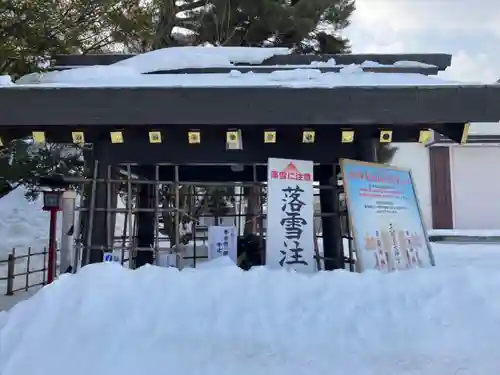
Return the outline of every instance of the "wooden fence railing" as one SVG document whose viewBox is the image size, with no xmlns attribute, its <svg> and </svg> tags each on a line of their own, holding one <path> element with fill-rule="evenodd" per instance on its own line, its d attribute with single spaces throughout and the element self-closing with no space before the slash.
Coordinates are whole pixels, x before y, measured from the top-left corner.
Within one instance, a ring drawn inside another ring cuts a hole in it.
<svg viewBox="0 0 500 375">
<path fill-rule="evenodd" d="M 48 252 L 46 247 L 43 251 L 34 252 L 30 246 L 27 253 L 16 254 L 16 249 L 13 248 L 7 259 L 0 259 L 0 287 L 5 283 L 5 295 L 11 295 L 20 291 L 27 291 L 31 288 L 46 285 L 47 277 L 47 268 Z"/>
</svg>

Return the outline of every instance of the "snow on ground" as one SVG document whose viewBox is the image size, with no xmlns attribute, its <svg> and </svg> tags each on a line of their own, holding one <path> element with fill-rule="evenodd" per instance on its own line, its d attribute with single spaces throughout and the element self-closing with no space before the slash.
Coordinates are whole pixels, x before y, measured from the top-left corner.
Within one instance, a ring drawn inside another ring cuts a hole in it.
<svg viewBox="0 0 500 375">
<path fill-rule="evenodd" d="M 476 230 L 478 229 L 470 230 L 456 230 L 458 229 L 450 230 L 440 230 L 434 229 L 428 231 L 428 235 L 439 236 L 453 236 L 486 237 L 496 237 L 500 236 L 500 230 Z"/>
<path fill-rule="evenodd" d="M 48 246 L 49 236 L 49 213 L 42 210 L 43 202 L 41 198 L 34 202 L 30 202 L 24 198 L 25 190 L 21 188 L 16 189 L 0 200 L 0 261 L 5 261 L 14 248 L 16 257 L 28 254 L 28 248 L 31 247 L 31 254 L 40 254 L 31 256 L 29 263 L 29 271 L 35 271 L 40 270 L 44 268 L 46 257 L 42 255 L 44 248 Z M 42 282 L 44 277 L 43 272 L 38 272 L 27 276 L 16 276 L 14 282 L 14 289 L 22 288 L 27 284 L 34 285 Z M 27 257 L 16 260 L 15 273 L 25 272 L 28 267 L 28 259 Z M 0 278 L 7 277 L 7 263 L 4 262 L 0 264 Z M 6 280 L 0 280 L 0 294 L 5 294 L 6 290 Z M 59 213 L 58 228 L 58 237 L 61 221 L 61 216 Z"/>
<path fill-rule="evenodd" d="M 245 274 L 224 259 L 203 264 L 198 271 L 190 269 L 179 272 L 173 269 L 149 267 L 136 271 L 124 269 L 115 264 L 102 264 L 85 268 L 75 276 L 64 276 L 54 284 L 39 291 L 19 292 L 12 297 L 0 296 L 0 375 L 41 373 L 66 374 L 70 367 L 73 374 L 162 374 L 169 370 L 176 374 L 277 374 L 365 374 L 425 375 L 458 374 L 497 375 L 500 371 L 500 360 L 496 354 L 495 344 L 500 332 L 500 304 L 496 295 L 500 284 L 500 244 L 433 244 L 437 268 L 386 275 L 370 272 L 361 275 L 344 272 L 320 273 L 313 277 L 259 268 Z M 13 246 L 20 248 L 47 241 L 48 214 L 41 210 L 41 202 L 27 203 L 21 189 L 0 200 L 0 233 L 4 254 Z M 472 232 L 449 231 L 445 234 L 478 235 Z M 25 277 L 16 277 L 16 285 L 23 285 Z M 10 312 L 1 312 L 15 306 Z M 497 235 L 485 232 L 480 235 Z"/>
<path fill-rule="evenodd" d="M 386 275 L 375 272 L 356 274 L 345 272 L 325 272 L 310 276 L 261 268 L 246 273 L 219 260 L 219 266 L 179 272 L 171 268 L 145 267 L 136 271 L 127 270 L 116 264 L 102 264 L 86 267 L 76 275 L 66 276 L 6 313 L 0 313 L 0 371 L 1 375 L 42 373 L 61 374 L 163 374 L 204 375 L 286 374 L 429 375 L 458 374 L 497 375 L 500 371 L 500 360 L 497 355 L 496 343 L 500 334 L 500 303 L 496 292 L 500 287 L 500 247 L 495 245 L 435 245 L 438 266 L 430 269 L 414 270 Z"/>
<path fill-rule="evenodd" d="M 41 197 L 33 202 L 27 201 L 24 195 L 26 191 L 20 187 L 0 199 L 0 261 L 5 261 L 15 248 L 15 257 L 27 255 L 29 247 L 31 247 L 31 254 L 40 254 L 31 256 L 29 262 L 29 268 L 30 272 L 42 270 L 46 262 L 46 256 L 43 256 L 44 248 L 48 247 L 49 237 L 49 226 L 50 220 L 48 212 L 42 211 L 43 201 Z M 30 274 L 27 278 L 25 275 L 15 277 L 14 282 L 14 289 L 24 288 L 27 282 L 30 285 L 40 284 L 44 279 L 43 271 Z M 15 273 L 25 272 L 28 267 L 28 258 L 24 257 L 16 260 L 15 269 Z M 0 265 L 0 278 L 7 277 L 7 263 L 3 262 Z M 60 241 L 61 218 L 62 214 L 59 212 L 57 226 L 57 241 Z M 0 294 L 3 295 L 6 291 L 6 280 L 0 280 Z"/>
<path fill-rule="evenodd" d="M 496 271 L 500 270 L 500 244 L 453 244 L 433 243 L 432 246 L 436 260 L 436 264 L 439 268 L 443 267 L 447 269 L 466 269 L 470 268 L 479 270 L 483 269 L 486 270 Z"/>
<path fill-rule="evenodd" d="M 41 198 L 32 203 L 24 198 L 25 190 L 19 187 L 0 200 L 0 259 L 6 259 L 9 253 L 15 248 L 17 254 L 26 254 L 30 245 L 33 252 L 42 252 L 44 247 L 48 246 L 49 236 L 49 212 L 42 211 L 43 203 Z"/>
<path fill-rule="evenodd" d="M 1 85 L 8 86 L 13 85 L 13 83 L 11 77 L 8 75 L 0 75 L 0 87 Z"/>
<path fill-rule="evenodd" d="M 10 309 L 18 303 L 23 301 L 29 298 L 39 291 L 41 288 L 33 288 L 28 291 L 21 291 L 16 293 L 12 296 L 5 296 L 3 290 L 0 290 L 0 317 L 2 312 Z M 1 317 L 0 319 L 0 328 L 1 326 Z"/>
</svg>

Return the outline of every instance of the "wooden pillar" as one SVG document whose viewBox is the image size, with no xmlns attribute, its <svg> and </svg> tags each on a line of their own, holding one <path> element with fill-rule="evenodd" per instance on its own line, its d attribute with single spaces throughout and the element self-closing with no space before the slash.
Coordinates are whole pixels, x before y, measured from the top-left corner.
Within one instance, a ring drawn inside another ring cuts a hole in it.
<svg viewBox="0 0 500 375">
<path fill-rule="evenodd" d="M 432 219 L 432 227 L 435 229 L 453 229 L 453 205 L 452 198 L 451 177 L 450 148 L 446 146 L 434 146 L 429 148 L 429 162 L 431 189 Z"/>
<path fill-rule="evenodd" d="M 108 226 L 109 222 L 106 211 L 113 206 L 113 201 L 116 205 L 116 200 L 112 199 L 112 196 L 108 197 L 108 187 L 106 182 L 98 181 L 87 186 L 88 199 L 86 199 L 86 207 L 87 211 L 85 223 L 83 230 L 83 242 L 84 248 L 82 264 L 91 263 L 103 262 L 103 250 L 111 250 L 112 244 L 108 244 Z M 107 152 L 109 148 L 108 142 L 103 141 L 94 143 L 93 154 L 93 170 L 96 172 L 94 176 L 99 180 L 106 180 L 108 177 L 108 164 L 109 164 Z"/>
<path fill-rule="evenodd" d="M 146 264 L 153 264 L 154 252 L 153 253 L 154 239 L 154 222 L 155 224 L 154 212 L 139 212 L 137 215 L 137 246 L 141 249 L 136 252 L 135 267 L 138 268 Z M 147 208 L 154 208 L 154 185 L 140 185 L 138 196 L 138 209 Z M 143 250 L 146 248 L 151 248 L 151 250 Z"/>
<path fill-rule="evenodd" d="M 320 189 L 320 201 L 321 213 L 327 216 L 322 216 L 323 252 L 325 258 L 324 263 L 325 270 L 344 269 L 344 259 L 341 232 L 340 216 L 338 215 L 339 209 L 337 181 L 338 165 L 326 165 L 321 167 L 321 172 L 318 178 L 320 186 L 324 186 L 333 187 L 333 189 Z"/>
</svg>

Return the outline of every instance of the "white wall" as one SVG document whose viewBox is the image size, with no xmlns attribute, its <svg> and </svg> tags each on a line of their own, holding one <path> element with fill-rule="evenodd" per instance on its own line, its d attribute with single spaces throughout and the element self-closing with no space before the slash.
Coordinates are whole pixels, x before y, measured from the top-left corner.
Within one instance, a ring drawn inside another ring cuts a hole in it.
<svg viewBox="0 0 500 375">
<path fill-rule="evenodd" d="M 393 145 L 399 148 L 393 159 L 391 164 L 398 167 L 410 169 L 416 186 L 417 194 L 420 204 L 425 225 L 430 229 L 432 228 L 432 214 L 430 173 L 429 148 L 417 143 L 394 143 Z M 500 123 L 472 123 L 468 134 L 481 135 L 489 134 L 492 135 L 500 134 Z M 485 151 L 475 155 L 483 157 L 483 163 L 478 165 L 490 165 L 492 160 L 499 160 L 500 155 L 484 157 L 489 152 Z M 500 147 L 495 147 L 494 149 L 488 148 L 490 152 L 500 153 Z M 495 183 L 489 186 L 497 186 Z"/>
<path fill-rule="evenodd" d="M 500 202 L 498 198 L 498 187 L 500 183 L 500 174 L 496 172 L 496 165 L 500 159 L 500 146 L 451 146 L 451 169 L 454 225 L 454 229 L 471 229 L 494 230 L 500 229 Z"/>
<path fill-rule="evenodd" d="M 470 126 L 469 131 L 469 135 L 496 135 L 500 134 L 500 123 L 471 123 Z"/>
<path fill-rule="evenodd" d="M 411 170 L 411 171 L 420 205 L 425 226 L 429 229 L 432 229 L 432 217 L 431 192 L 430 175 L 429 150 L 423 145 L 416 143 L 395 143 L 392 145 L 398 148 L 398 149 L 391 163 L 390 164 L 394 166 Z"/>
</svg>

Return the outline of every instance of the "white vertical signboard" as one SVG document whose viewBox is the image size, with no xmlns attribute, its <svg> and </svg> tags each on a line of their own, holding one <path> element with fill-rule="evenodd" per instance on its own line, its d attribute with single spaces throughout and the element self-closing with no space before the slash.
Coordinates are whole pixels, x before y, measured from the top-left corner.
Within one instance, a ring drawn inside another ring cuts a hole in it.
<svg viewBox="0 0 500 375">
<path fill-rule="evenodd" d="M 210 260 L 223 256 L 228 256 L 233 262 L 237 263 L 237 235 L 235 226 L 210 226 L 208 229 L 208 255 Z"/>
<path fill-rule="evenodd" d="M 267 220 L 266 265 L 272 268 L 286 268 L 304 272 L 312 272 L 317 270 L 314 247 L 314 212 L 313 161 L 268 158 L 268 175 Z"/>
</svg>

